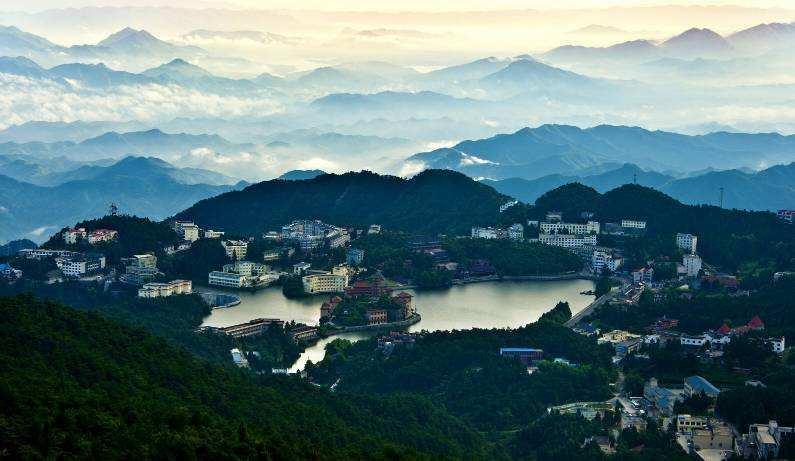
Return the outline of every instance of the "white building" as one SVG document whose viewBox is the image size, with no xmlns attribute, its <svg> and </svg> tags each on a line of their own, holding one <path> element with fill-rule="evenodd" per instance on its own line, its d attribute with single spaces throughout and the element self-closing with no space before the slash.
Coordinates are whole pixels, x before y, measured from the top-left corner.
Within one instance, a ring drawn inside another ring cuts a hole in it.
<svg viewBox="0 0 795 461">
<path fill-rule="evenodd" d="M 783 337 L 777 338 L 769 338 L 765 340 L 766 344 L 770 345 L 774 353 L 779 354 L 783 354 L 786 347 L 785 341 L 785 337 L 781 336 Z"/>
<path fill-rule="evenodd" d="M 518 200 L 513 200 L 508 202 L 507 202 L 499 207 L 499 209 L 500 213 L 501 213 L 514 206 L 518 204 Z"/>
<path fill-rule="evenodd" d="M 256 287 L 268 285 L 279 278 L 279 274 L 270 270 L 267 265 L 246 261 L 237 261 L 233 263 L 224 265 L 221 271 L 213 271 L 208 274 L 208 284 L 218 286 L 233 288 Z"/>
<path fill-rule="evenodd" d="M 574 248 L 589 245 L 596 245 L 597 241 L 597 237 L 595 234 L 589 235 L 557 234 L 539 234 L 539 242 L 544 244 L 566 248 Z"/>
<path fill-rule="evenodd" d="M 143 254 L 141 255 L 135 255 L 129 258 L 123 258 L 122 261 L 125 267 L 125 273 L 119 277 L 120 281 L 128 284 L 139 285 L 139 286 L 152 281 L 158 273 L 157 264 L 157 258 L 152 254 Z"/>
<path fill-rule="evenodd" d="M 380 234 L 380 233 L 382 229 L 381 225 L 375 224 L 371 224 L 368 229 L 368 234 Z"/>
<path fill-rule="evenodd" d="M 561 222 L 563 217 L 562 212 L 558 211 L 550 211 L 546 213 L 546 221 L 551 222 Z"/>
<path fill-rule="evenodd" d="M 701 258 L 697 255 L 693 254 L 685 254 L 683 257 L 683 265 L 685 269 L 686 275 L 692 277 L 697 276 L 702 267 L 702 262 Z"/>
<path fill-rule="evenodd" d="M 173 226 L 173 228 L 182 238 L 184 240 L 193 242 L 199 239 L 199 230 L 198 226 L 194 223 L 190 221 L 176 221 Z"/>
<path fill-rule="evenodd" d="M 304 262 L 300 262 L 293 265 L 293 274 L 297 275 L 301 275 L 306 271 L 310 269 L 311 265 L 312 264 Z"/>
<path fill-rule="evenodd" d="M 524 227 L 520 223 L 516 223 L 508 227 L 507 231 L 507 235 L 509 239 L 519 241 L 524 240 L 524 234 L 523 236 Z"/>
<path fill-rule="evenodd" d="M 622 258 L 616 255 L 611 252 L 600 249 L 597 249 L 592 252 L 591 264 L 595 273 L 601 273 L 606 269 L 614 273 L 621 267 L 622 262 Z"/>
<path fill-rule="evenodd" d="M 646 229 L 646 221 L 626 219 L 621 219 L 621 227 L 625 228 L 640 229 Z"/>
<path fill-rule="evenodd" d="M 234 348 L 230 350 L 233 362 L 239 367 L 246 368 L 250 367 L 248 361 L 242 351 L 238 348 Z"/>
<path fill-rule="evenodd" d="M 471 238 L 494 239 L 500 239 L 505 238 L 505 234 L 504 230 L 498 228 L 490 227 L 473 227 L 471 230 Z"/>
<path fill-rule="evenodd" d="M 228 257 L 233 260 L 244 260 L 247 254 L 247 250 L 248 242 L 241 240 L 223 240 L 222 244 Z"/>
<path fill-rule="evenodd" d="M 76 244 L 79 239 L 84 239 L 87 234 L 85 228 L 71 228 L 64 231 L 62 235 L 63 239 L 66 244 Z"/>
<path fill-rule="evenodd" d="M 694 235 L 685 233 L 677 233 L 676 238 L 676 243 L 678 247 L 691 254 L 695 254 L 697 250 L 697 242 L 698 238 Z"/>
<path fill-rule="evenodd" d="M 192 291 L 192 282 L 188 280 L 175 280 L 165 283 L 152 282 L 144 284 L 143 287 L 138 290 L 138 297 L 145 298 L 156 298 L 182 294 L 190 294 Z"/>
<path fill-rule="evenodd" d="M 571 234 L 584 235 L 595 233 L 596 234 L 600 234 L 600 223 L 595 221 L 587 221 L 587 223 L 575 223 L 553 222 L 543 222 L 538 225 L 541 232 L 549 234 L 552 233 L 557 233 L 564 230 Z"/>
<path fill-rule="evenodd" d="M 283 226 L 281 234 L 282 239 L 295 243 L 304 251 L 310 251 L 321 248 L 327 244 L 331 248 L 335 248 L 343 246 L 350 241 L 350 236 L 347 230 L 342 228 L 327 224 L 319 220 L 297 220 L 288 225 Z"/>
<path fill-rule="evenodd" d="M 348 284 L 348 276 L 343 274 L 325 273 L 323 274 L 314 274 L 303 276 L 302 279 L 304 291 L 309 294 L 336 293 L 342 293 Z"/>
<path fill-rule="evenodd" d="M 78 277 L 100 271 L 105 268 L 106 260 L 104 255 L 98 254 L 93 254 L 81 255 L 79 254 L 71 257 L 59 257 L 55 259 L 56 266 L 61 270 L 64 275 L 72 277 Z"/>
<path fill-rule="evenodd" d="M 217 231 L 209 229 L 204 231 L 204 238 L 213 239 L 220 238 L 224 236 L 225 232 L 221 231 Z"/>
<path fill-rule="evenodd" d="M 96 229 L 88 234 L 87 239 L 89 244 L 93 245 L 104 242 L 109 242 L 115 240 L 119 234 L 116 230 L 106 229 Z"/>
</svg>

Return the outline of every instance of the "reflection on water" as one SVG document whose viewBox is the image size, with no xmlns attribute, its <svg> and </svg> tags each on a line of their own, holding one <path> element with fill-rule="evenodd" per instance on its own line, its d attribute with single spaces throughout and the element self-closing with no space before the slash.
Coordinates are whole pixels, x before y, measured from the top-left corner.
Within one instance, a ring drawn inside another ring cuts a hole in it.
<svg viewBox="0 0 795 461">
<path fill-rule="evenodd" d="M 593 282 L 585 280 L 567 280 L 563 281 L 545 281 L 487 282 L 455 286 L 448 290 L 418 292 L 407 290 L 414 295 L 414 305 L 423 318 L 420 322 L 410 327 L 409 331 L 466 329 L 475 327 L 486 328 L 518 327 L 534 321 L 560 301 L 568 301 L 573 313 L 580 311 L 593 300 L 593 296 L 579 294 L 594 288 Z M 313 325 L 318 323 L 320 304 L 325 300 L 326 296 L 294 300 L 283 297 L 280 288 L 274 287 L 252 293 L 240 292 L 241 304 L 230 308 L 216 309 L 205 320 L 204 325 L 217 326 L 226 326 L 245 322 L 254 318 L 269 317 Z M 303 368 L 308 359 L 317 362 L 323 359 L 326 344 L 338 337 L 354 341 L 367 337 L 369 333 L 350 333 L 320 340 L 306 350 L 290 370 L 296 371 Z"/>
</svg>

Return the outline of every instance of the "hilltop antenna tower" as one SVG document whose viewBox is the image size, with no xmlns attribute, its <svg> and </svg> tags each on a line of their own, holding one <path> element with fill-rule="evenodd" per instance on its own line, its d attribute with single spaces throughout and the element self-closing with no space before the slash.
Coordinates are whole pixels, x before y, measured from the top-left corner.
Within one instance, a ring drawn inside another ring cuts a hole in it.
<svg viewBox="0 0 795 461">
<path fill-rule="evenodd" d="M 637 173 L 633 173 L 633 184 L 637 185 Z"/>
<path fill-rule="evenodd" d="M 724 194 L 724 187 L 720 187 L 720 199 L 719 204 L 720 202 L 720 208 L 723 208 Z"/>
<path fill-rule="evenodd" d="M 113 202 L 109 204 L 108 214 L 111 216 L 117 216 L 118 212 L 118 206 L 114 203 Z"/>
</svg>

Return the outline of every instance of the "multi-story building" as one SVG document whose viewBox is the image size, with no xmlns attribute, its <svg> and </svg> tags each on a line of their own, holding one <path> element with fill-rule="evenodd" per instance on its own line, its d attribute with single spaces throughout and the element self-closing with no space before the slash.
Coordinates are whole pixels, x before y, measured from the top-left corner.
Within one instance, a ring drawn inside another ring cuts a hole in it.
<svg viewBox="0 0 795 461">
<path fill-rule="evenodd" d="M 613 273 L 615 273 L 621 266 L 622 262 L 622 258 L 616 254 L 604 249 L 597 249 L 592 252 L 591 265 L 594 271 L 595 272 L 601 274 L 606 269 Z"/>
<path fill-rule="evenodd" d="M 71 228 L 64 231 L 62 235 L 63 239 L 66 244 L 76 244 L 78 240 L 86 238 L 87 233 L 85 228 Z"/>
<path fill-rule="evenodd" d="M 204 231 L 204 238 L 213 239 L 220 238 L 224 236 L 226 232 L 222 231 L 217 231 L 210 229 Z"/>
<path fill-rule="evenodd" d="M 105 229 L 97 229 L 87 234 L 87 240 L 89 244 L 94 245 L 100 243 L 113 241 L 117 238 L 118 234 L 117 230 Z"/>
<path fill-rule="evenodd" d="M 311 265 L 310 263 L 304 262 L 300 262 L 293 265 L 293 274 L 296 275 L 303 275 L 304 273 L 310 269 Z"/>
<path fill-rule="evenodd" d="M 267 285 L 279 279 L 279 274 L 270 270 L 269 266 L 249 261 L 237 261 L 233 263 L 224 265 L 221 271 L 213 271 L 208 274 L 208 284 L 218 286 L 233 288 L 259 287 Z"/>
<path fill-rule="evenodd" d="M 544 359 L 544 352 L 542 349 L 530 348 L 502 347 L 499 351 L 500 356 L 504 357 L 515 358 L 517 359 L 526 366 L 530 365 L 534 362 Z"/>
<path fill-rule="evenodd" d="M 539 224 L 540 232 L 548 234 L 557 233 L 564 230 L 571 234 L 579 235 L 596 234 L 600 234 L 600 223 L 595 221 L 588 221 L 585 223 L 575 223 L 553 222 L 543 222 Z"/>
<path fill-rule="evenodd" d="M 519 203 L 517 200 L 512 200 L 510 201 L 505 203 L 499 207 L 499 212 L 502 213 Z"/>
<path fill-rule="evenodd" d="M 766 338 L 765 343 L 769 345 L 774 353 L 779 354 L 783 354 L 786 348 L 785 337 L 784 336 L 780 337 Z"/>
<path fill-rule="evenodd" d="M 228 257 L 233 260 L 244 260 L 247 254 L 248 242 L 243 240 L 225 240 L 221 242 L 227 256 Z"/>
<path fill-rule="evenodd" d="M 77 256 L 72 258 L 56 258 L 56 265 L 61 270 L 64 275 L 72 277 L 77 277 L 98 272 L 105 268 L 105 264 L 106 260 L 104 255 L 89 253 L 89 254 Z"/>
<path fill-rule="evenodd" d="M 144 284 L 138 291 L 138 297 L 145 298 L 153 298 L 168 297 L 173 295 L 186 294 L 190 294 L 192 291 L 192 282 L 188 280 L 175 280 L 165 283 L 152 282 Z"/>
<path fill-rule="evenodd" d="M 303 341 L 308 341 L 313 339 L 317 337 L 317 328 L 305 325 L 301 325 L 296 327 L 289 331 L 289 335 L 293 341 L 297 343 Z"/>
<path fill-rule="evenodd" d="M 368 309 L 365 314 L 367 323 L 369 325 L 374 325 L 383 324 L 387 323 L 388 319 L 388 314 L 386 310 L 382 309 Z"/>
<path fill-rule="evenodd" d="M 676 243 L 678 247 L 687 252 L 691 254 L 696 254 L 697 248 L 697 244 L 698 238 L 694 235 L 686 233 L 677 233 L 676 238 Z"/>
<path fill-rule="evenodd" d="M 509 239 L 519 241 L 524 240 L 524 227 L 519 223 L 515 223 L 507 228 L 507 235 Z"/>
<path fill-rule="evenodd" d="M 343 293 L 348 283 L 348 275 L 329 273 L 322 273 L 320 274 L 316 274 L 306 275 L 302 277 L 302 281 L 305 292 L 309 294 L 336 293 Z"/>
<path fill-rule="evenodd" d="M 720 393 L 720 390 L 703 377 L 695 375 L 685 378 L 684 383 L 684 392 L 686 396 L 691 397 L 701 394 L 703 394 L 711 398 L 717 398 Z"/>
<path fill-rule="evenodd" d="M 331 225 L 324 223 L 319 220 L 297 220 L 288 225 L 282 227 L 281 238 L 297 245 L 304 251 L 310 251 L 322 248 L 327 245 L 331 248 L 335 248 L 343 246 L 350 241 L 350 236 L 347 230 Z"/>
<path fill-rule="evenodd" d="M 760 460 L 777 459 L 779 456 L 784 437 L 795 437 L 795 428 L 779 426 L 776 421 L 770 421 L 766 424 L 750 424 L 748 433 L 743 435 L 738 441 L 737 446 L 740 455 L 747 459 L 750 458 Z"/>
<path fill-rule="evenodd" d="M 252 336 L 257 336 L 262 334 L 271 327 L 284 328 L 284 321 L 282 320 L 271 318 L 258 318 L 247 322 L 240 324 L 223 327 L 211 327 L 210 330 L 225 334 L 235 338 L 247 337 Z"/>
<path fill-rule="evenodd" d="M 778 210 L 777 215 L 778 218 L 788 223 L 792 224 L 795 216 L 795 210 L 791 209 L 781 209 L 783 210 Z"/>
<path fill-rule="evenodd" d="M 596 245 L 597 241 L 597 237 L 595 234 L 589 235 L 578 235 L 553 233 L 555 234 L 540 234 L 538 239 L 540 243 L 567 248 L 575 248 L 590 245 Z"/>
<path fill-rule="evenodd" d="M 364 250 L 351 248 L 346 251 L 346 263 L 350 265 L 357 266 L 362 264 L 364 259 Z"/>
<path fill-rule="evenodd" d="M 368 229 L 368 234 L 380 234 L 381 230 L 382 230 L 381 225 L 375 224 L 371 224 Z"/>
<path fill-rule="evenodd" d="M 653 277 L 654 269 L 649 267 L 642 267 L 632 272 L 633 282 L 634 284 L 638 284 L 643 283 L 649 285 L 653 282 Z"/>
<path fill-rule="evenodd" d="M 173 228 L 182 239 L 191 242 L 195 241 L 199 239 L 199 228 L 196 224 L 191 221 L 174 221 Z"/>
<path fill-rule="evenodd" d="M 636 229 L 645 230 L 646 228 L 646 221 L 638 220 L 626 219 L 622 219 L 620 223 L 622 228 L 632 229 Z"/>
<path fill-rule="evenodd" d="M 702 267 L 702 262 L 701 258 L 697 255 L 693 254 L 685 254 L 683 257 L 683 265 L 687 276 L 692 277 L 697 276 Z"/>
<path fill-rule="evenodd" d="M 22 271 L 14 268 L 6 263 L 0 263 L 0 278 L 6 278 L 4 279 L 14 280 L 22 277 Z"/>
<path fill-rule="evenodd" d="M 473 227 L 471 230 L 471 238 L 494 239 L 502 239 L 523 240 L 523 234 L 524 228 L 521 224 L 517 223 L 506 229 L 491 227 Z"/>
<path fill-rule="evenodd" d="M 152 254 L 143 254 L 141 255 L 135 255 L 129 258 L 123 258 L 122 261 L 125 267 L 125 273 L 120 276 L 120 282 L 139 286 L 152 281 L 158 273 L 157 265 L 157 258 Z"/>
<path fill-rule="evenodd" d="M 48 249 L 36 248 L 34 249 L 24 249 L 19 251 L 18 255 L 27 259 L 35 259 L 37 260 L 49 258 L 73 258 L 77 257 L 81 254 L 78 252 L 66 250 L 54 250 Z"/>
<path fill-rule="evenodd" d="M 236 366 L 243 368 L 249 368 L 249 363 L 245 355 L 241 350 L 237 348 L 232 348 L 230 352 L 233 361 Z"/>
<path fill-rule="evenodd" d="M 562 212 L 558 211 L 550 211 L 546 213 L 545 218 L 547 222 L 562 222 L 563 215 Z"/>
</svg>

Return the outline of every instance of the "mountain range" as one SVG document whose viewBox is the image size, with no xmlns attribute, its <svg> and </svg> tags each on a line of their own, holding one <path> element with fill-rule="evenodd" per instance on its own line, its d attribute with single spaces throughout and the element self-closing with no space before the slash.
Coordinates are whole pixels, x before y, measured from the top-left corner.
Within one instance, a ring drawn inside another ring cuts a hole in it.
<svg viewBox="0 0 795 461">
<path fill-rule="evenodd" d="M 662 171 L 691 172 L 720 165 L 726 168 L 754 167 L 758 165 L 788 163 L 795 160 L 795 136 L 784 136 L 774 133 L 751 134 L 719 132 L 696 136 L 660 131 L 651 131 L 637 127 L 602 125 L 586 129 L 565 125 L 543 125 L 536 128 L 524 128 L 510 134 L 502 134 L 479 140 L 461 142 L 451 147 L 413 155 L 406 160 L 407 164 L 422 168 L 449 169 L 463 172 L 473 177 L 500 179 L 515 177 L 534 179 L 549 175 L 586 169 L 605 164 L 635 163 L 642 168 Z"/>
<path fill-rule="evenodd" d="M 198 135 L 182 133 L 165 133 L 157 129 L 122 133 L 110 132 L 78 142 L 68 141 L 50 143 L 38 142 L 30 142 L 24 143 L 8 142 L 0 144 L 0 155 L 26 155 L 35 158 L 49 158 L 62 156 L 73 160 L 84 161 L 115 158 L 131 155 L 155 155 L 162 156 L 186 154 L 195 149 L 206 148 L 219 152 L 235 152 L 253 148 L 248 144 L 234 144 L 217 135 Z"/>
<path fill-rule="evenodd" d="M 375 223 L 390 228 L 419 233 L 453 232 L 467 233 L 472 225 L 495 222 L 499 214 L 499 207 L 510 198 L 457 172 L 440 170 L 428 170 L 409 179 L 380 175 L 368 171 L 346 173 L 341 175 L 327 174 L 300 181 L 270 180 L 251 185 L 242 190 L 229 192 L 200 202 L 176 214 L 174 218 L 192 220 L 202 227 L 221 228 L 228 232 L 248 235 L 278 228 L 286 222 L 296 219 L 320 219 L 331 224 L 364 226 Z"/>
<path fill-rule="evenodd" d="M 104 215 L 110 203 L 115 203 L 123 213 L 145 216 L 155 219 L 162 219 L 198 201 L 245 185 L 212 185 L 195 183 L 203 173 L 188 169 L 179 169 L 159 159 L 146 157 L 127 157 L 110 166 L 104 167 L 89 166 L 78 169 L 66 177 L 66 181 L 54 186 L 47 187 L 19 181 L 0 174 L 0 241 L 24 237 L 41 242 L 51 230 L 61 228 L 87 218 Z"/>
<path fill-rule="evenodd" d="M 597 174 L 577 176 L 554 174 L 531 180 L 519 178 L 509 178 L 501 180 L 482 180 L 481 182 L 490 186 L 502 193 L 527 203 L 532 203 L 549 190 L 569 183 L 578 183 L 591 187 L 600 192 L 605 192 L 627 184 L 638 184 L 658 190 L 684 203 L 696 205 L 701 204 L 720 205 L 721 189 L 723 189 L 723 206 L 727 208 L 774 211 L 791 207 L 795 200 L 795 162 L 788 165 L 779 165 L 756 172 L 749 172 L 737 170 L 708 171 L 684 177 L 677 177 L 652 171 L 646 171 L 633 164 L 626 164 L 618 168 Z"/>
</svg>

